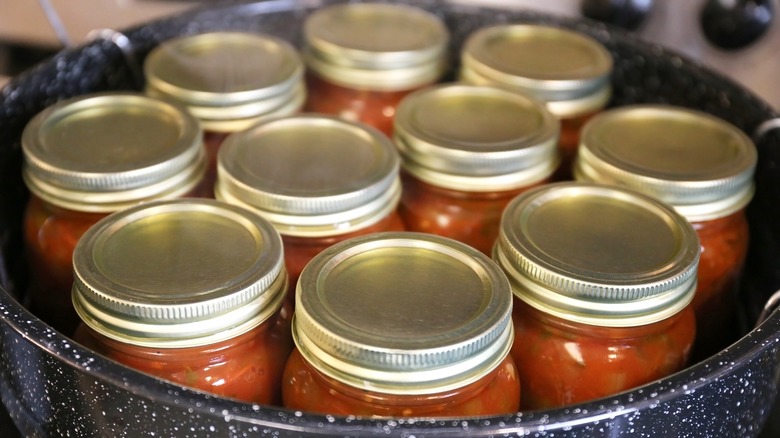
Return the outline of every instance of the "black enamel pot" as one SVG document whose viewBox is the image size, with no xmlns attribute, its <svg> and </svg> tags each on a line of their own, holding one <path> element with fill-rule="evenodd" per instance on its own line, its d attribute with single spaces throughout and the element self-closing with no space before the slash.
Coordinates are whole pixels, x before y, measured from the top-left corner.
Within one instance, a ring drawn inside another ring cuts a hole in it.
<svg viewBox="0 0 780 438">
<path fill-rule="evenodd" d="M 546 23 L 587 33 L 604 44 L 615 57 L 613 106 L 638 103 L 664 103 L 698 109 L 723 118 L 754 137 L 759 153 L 756 196 L 748 209 L 751 231 L 751 248 L 740 290 L 744 337 L 720 353 L 677 374 L 612 397 L 555 410 L 521 412 L 503 417 L 392 421 L 325 416 L 242 403 L 181 388 L 134 371 L 96 355 L 59 334 L 21 307 L 27 275 L 22 251 L 21 219 L 27 195 L 21 176 L 20 132 L 35 113 L 61 99 L 91 92 L 114 90 L 141 90 L 140 64 L 149 50 L 162 41 L 179 35 L 226 29 L 267 32 L 300 44 L 300 25 L 309 12 L 332 0 L 275 1 L 221 4 L 127 30 L 120 34 L 104 33 L 101 39 L 62 53 L 15 78 L 0 94 L 0 355 L 0 397 L 23 436 L 369 436 L 438 437 L 515 435 L 588 437 L 657 436 L 758 436 L 770 417 L 780 373 L 780 312 L 768 312 L 759 318 L 768 299 L 780 286 L 780 130 L 773 129 L 777 115 L 769 106 L 733 82 L 675 54 L 599 24 L 518 11 L 509 11 L 431 1 L 413 2 L 442 16 L 453 34 L 451 53 L 456 55 L 464 38 L 480 26 L 508 22 Z"/>
</svg>

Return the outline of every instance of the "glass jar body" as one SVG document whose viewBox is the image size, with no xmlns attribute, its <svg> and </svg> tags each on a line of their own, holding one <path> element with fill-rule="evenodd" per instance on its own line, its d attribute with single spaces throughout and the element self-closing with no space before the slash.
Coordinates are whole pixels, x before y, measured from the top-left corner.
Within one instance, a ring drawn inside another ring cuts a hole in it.
<svg viewBox="0 0 780 438">
<path fill-rule="evenodd" d="M 229 132 L 221 132 L 205 130 L 204 133 L 204 143 L 207 159 L 207 166 L 203 184 L 206 189 L 206 197 L 210 198 L 214 198 L 214 187 L 217 177 L 217 158 L 219 149 L 224 141 L 230 134 Z"/>
<path fill-rule="evenodd" d="M 695 336 L 695 319 L 691 305 L 666 320 L 642 326 L 616 328 L 593 326 L 567 321 L 537 310 L 515 297 L 513 311 L 515 334 L 512 354 L 517 364 L 522 387 L 522 409 L 539 409 L 554 408 L 604 397 L 653 381 L 678 371 L 686 365 Z"/>
<path fill-rule="evenodd" d="M 295 288 L 301 272 L 313 257 L 334 244 L 351 238 L 380 232 L 393 231 L 404 231 L 405 227 L 397 211 L 392 211 L 388 216 L 367 227 L 343 234 L 319 237 L 313 237 L 293 236 L 282 234 L 285 263 L 290 281 L 287 296 L 287 300 L 294 305 Z"/>
<path fill-rule="evenodd" d="M 111 339 L 96 332 L 82 323 L 78 327 L 74 339 L 95 351 L 132 368 L 169 381 L 224 397 L 228 397 L 251 403 L 281 405 L 280 381 L 285 362 L 293 346 L 291 335 L 291 308 L 285 303 L 278 311 L 260 325 L 234 338 L 203 346 L 182 348 L 158 348 L 137 346 Z"/>
<path fill-rule="evenodd" d="M 73 268 L 72 255 L 79 238 L 93 225 L 109 214 L 74 211 L 56 206 L 31 194 L 25 211 L 24 224 L 25 247 L 30 274 L 29 292 L 31 311 L 45 322 L 66 335 L 71 335 L 80 321 L 73 308 L 71 301 L 71 289 L 73 282 Z"/>
<path fill-rule="evenodd" d="M 701 251 L 697 278 L 698 282 L 693 304 L 697 320 L 697 338 L 694 350 L 694 360 L 700 360 L 720 351 L 731 343 L 737 340 L 741 332 L 737 326 L 737 287 L 747 253 L 749 242 L 749 226 L 743 209 L 724 217 L 705 221 L 691 222 L 700 239 Z"/>
<path fill-rule="evenodd" d="M 497 368 L 479 380 L 463 387 L 445 392 L 426 395 L 397 395 L 368 391 L 352 387 L 329 378 L 318 371 L 295 349 L 288 360 L 283 377 L 283 404 L 285 408 L 337 415 L 350 415 L 384 417 L 443 417 L 513 414 L 518 411 L 520 400 L 520 385 L 512 356 L 507 356 Z"/>
<path fill-rule="evenodd" d="M 485 254 L 490 255 L 494 244 L 498 236 L 501 216 L 505 207 L 514 197 L 531 188 L 546 183 L 547 179 L 528 186 L 510 190 L 489 192 L 471 192 L 447 189 L 427 183 L 402 170 L 401 175 L 403 188 L 399 212 L 407 230 L 440 235 L 465 243 L 477 249 Z"/>
<path fill-rule="evenodd" d="M 350 120 L 362 122 L 379 130 L 389 137 L 392 137 L 393 129 L 393 121 L 396 109 L 399 103 L 404 97 L 412 92 L 432 84 L 428 83 L 409 89 L 394 91 L 385 91 L 351 88 L 333 83 L 315 73 L 309 72 L 306 76 L 307 97 L 304 111 L 335 115 Z"/>
</svg>

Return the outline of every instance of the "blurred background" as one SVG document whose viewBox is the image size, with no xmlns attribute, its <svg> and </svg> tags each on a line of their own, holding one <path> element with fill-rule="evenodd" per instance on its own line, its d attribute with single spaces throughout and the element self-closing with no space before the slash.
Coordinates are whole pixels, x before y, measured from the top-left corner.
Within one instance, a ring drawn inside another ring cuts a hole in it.
<svg viewBox="0 0 780 438">
<path fill-rule="evenodd" d="M 736 80 L 778 109 L 780 105 L 780 87 L 776 86 L 780 62 L 780 25 L 776 16 L 779 0 L 470 0 L 452 0 L 457 3 L 508 8 L 523 8 L 572 17 L 588 17 L 629 29 L 640 37 L 675 50 Z M 66 45 L 77 45 L 87 40 L 95 29 L 109 28 L 118 30 L 189 9 L 219 3 L 217 0 L 0 0 L 0 84 L 42 59 L 51 55 Z"/>
</svg>

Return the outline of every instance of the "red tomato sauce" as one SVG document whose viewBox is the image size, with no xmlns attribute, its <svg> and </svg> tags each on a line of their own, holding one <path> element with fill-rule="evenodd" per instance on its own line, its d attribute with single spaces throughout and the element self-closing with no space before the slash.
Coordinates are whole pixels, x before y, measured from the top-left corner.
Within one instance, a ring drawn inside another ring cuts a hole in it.
<svg viewBox="0 0 780 438">
<path fill-rule="evenodd" d="M 496 369 L 481 379 L 464 387 L 446 392 L 428 395 L 394 395 L 368 391 L 352 387 L 333 380 L 312 368 L 296 349 L 291 354 L 284 372 L 282 393 L 285 407 L 332 415 L 351 415 L 389 417 L 435 417 L 497 415 L 518 412 L 520 399 L 520 385 L 514 361 L 508 355 Z"/>
<path fill-rule="evenodd" d="M 67 336 L 72 335 L 80 321 L 71 303 L 71 289 L 73 282 L 73 269 L 72 258 L 74 249 L 80 238 L 89 228 L 110 213 L 81 212 L 56 206 L 31 194 L 25 212 L 24 227 L 26 254 L 31 274 L 29 290 L 31 311 L 44 321 Z M 201 182 L 197 187 L 185 196 L 205 197 L 207 189 Z"/>
<path fill-rule="evenodd" d="M 279 405 L 281 401 L 280 385 L 282 373 L 286 359 L 292 349 L 292 341 L 290 335 L 291 310 L 285 303 L 280 311 L 257 327 L 245 333 L 230 339 L 206 346 L 168 349 L 137 346 L 113 340 L 95 332 L 82 323 L 79 327 L 74 339 L 97 352 L 132 368 L 184 386 L 208 392 L 216 395 L 253 403 Z"/>
<path fill-rule="evenodd" d="M 494 244 L 498 236 L 501 216 L 505 207 L 517 195 L 533 187 L 546 183 L 547 179 L 536 184 L 512 190 L 493 192 L 465 192 L 438 187 L 424 182 L 402 170 L 401 174 L 403 189 L 399 212 L 407 230 L 440 235 L 465 243 L 477 249 L 485 254 L 490 255 Z"/>
<path fill-rule="evenodd" d="M 738 283 L 746 257 L 749 243 L 749 231 L 745 212 L 741 210 L 730 215 L 716 219 L 692 223 L 700 239 L 701 251 L 698 272 L 698 283 L 693 302 L 693 307 L 697 317 L 697 338 L 694 350 L 694 360 L 701 360 L 720 351 L 739 338 L 741 332 L 738 328 L 736 319 L 737 291 Z"/>
<path fill-rule="evenodd" d="M 204 131 L 204 141 L 207 157 L 207 166 L 203 184 L 206 189 L 205 197 L 214 198 L 214 185 L 216 181 L 217 173 L 217 157 L 219 149 L 229 133 L 209 131 Z"/>
<path fill-rule="evenodd" d="M 514 298 L 513 319 L 515 326 L 515 339 L 511 353 L 518 366 L 522 390 L 522 409 L 541 409 L 554 408 L 604 397 L 659 379 L 680 370 L 686 365 L 696 332 L 693 310 L 690 306 L 668 319 L 643 326 L 614 328 L 593 326 L 569 322 L 541 312 Z"/>
<path fill-rule="evenodd" d="M 313 73 L 306 74 L 307 100 L 304 106 L 304 111 L 336 115 L 349 120 L 359 121 L 376 128 L 388 136 L 392 136 L 393 130 L 393 121 L 396 109 L 399 103 L 406 95 L 424 86 L 398 91 L 380 91 L 348 88 L 329 82 Z"/>
<path fill-rule="evenodd" d="M 334 244 L 351 238 L 378 232 L 391 231 L 404 231 L 405 227 L 397 212 L 392 212 L 389 216 L 370 226 L 348 233 L 314 238 L 296 236 L 282 235 L 285 263 L 289 278 L 289 287 L 287 299 L 290 303 L 294 304 L 295 291 L 300 273 L 313 257 Z"/>
</svg>

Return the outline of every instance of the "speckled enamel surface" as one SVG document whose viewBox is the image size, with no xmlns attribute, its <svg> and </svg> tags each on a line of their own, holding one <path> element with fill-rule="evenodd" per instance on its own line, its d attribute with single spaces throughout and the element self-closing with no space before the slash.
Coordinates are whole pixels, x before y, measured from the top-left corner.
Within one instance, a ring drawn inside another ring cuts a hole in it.
<svg viewBox="0 0 780 438">
<path fill-rule="evenodd" d="M 101 40 L 64 52 L 13 80 L 0 94 L 0 284 L 6 292 L 0 292 L 0 397 L 24 436 L 198 437 L 309 436 L 481 437 L 496 436 L 569 437 L 757 437 L 769 415 L 780 372 L 780 314 L 774 312 L 763 325 L 720 354 L 668 378 L 610 398 L 560 409 L 477 419 L 391 420 L 314 415 L 216 398 L 153 379 L 95 355 L 57 333 L 22 309 L 13 297 L 23 300 L 25 269 L 21 250 L 20 219 L 27 194 L 21 181 L 19 139 L 24 124 L 37 112 L 59 99 L 95 91 L 141 89 L 140 63 L 151 48 L 170 37 L 212 30 L 236 29 L 271 33 L 301 46 L 300 22 L 315 8 L 335 2 L 324 0 L 284 1 L 239 4 L 193 12 L 124 31 L 130 42 L 125 53 L 111 41 Z M 662 48 L 643 43 L 629 35 L 597 24 L 576 20 L 567 21 L 533 13 L 485 9 L 429 0 L 413 2 L 442 16 L 452 32 L 451 53 L 453 60 L 465 37 L 475 29 L 491 24 L 521 22 L 553 24 L 586 33 L 604 44 L 615 58 L 613 106 L 634 103 L 667 103 L 699 109 L 726 119 L 751 135 L 763 121 L 777 117 L 770 107 L 729 80 Z M 776 129 L 758 139 L 757 195 L 748 210 L 753 241 L 741 290 L 746 327 L 751 327 L 768 296 L 780 287 L 780 270 L 777 262 L 780 251 L 780 171 L 780 136 Z"/>
</svg>

